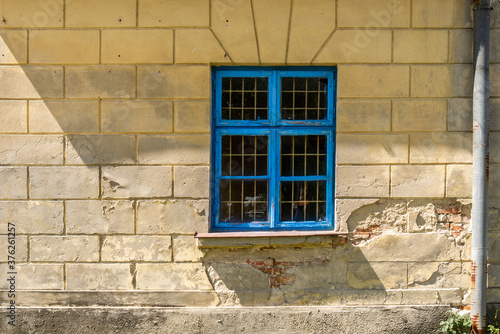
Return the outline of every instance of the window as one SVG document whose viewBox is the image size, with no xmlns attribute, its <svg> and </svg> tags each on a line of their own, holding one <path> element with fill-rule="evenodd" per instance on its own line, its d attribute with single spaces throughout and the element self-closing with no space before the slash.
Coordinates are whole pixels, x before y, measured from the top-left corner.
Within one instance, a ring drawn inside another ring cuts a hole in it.
<svg viewBox="0 0 500 334">
<path fill-rule="evenodd" d="M 318 67 L 301 68 L 279 67 L 270 68 L 218 67 L 213 71 L 213 152 L 212 231 L 273 230 L 312 230 L 333 228 L 333 195 L 335 136 L 335 85 L 336 73 L 334 68 Z"/>
</svg>

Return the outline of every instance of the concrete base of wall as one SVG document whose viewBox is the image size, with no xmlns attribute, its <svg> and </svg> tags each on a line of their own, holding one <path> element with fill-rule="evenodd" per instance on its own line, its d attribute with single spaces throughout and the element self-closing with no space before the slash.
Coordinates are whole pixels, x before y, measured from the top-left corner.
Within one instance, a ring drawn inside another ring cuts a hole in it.
<svg viewBox="0 0 500 334">
<path fill-rule="evenodd" d="M 5 308 L 0 312 L 0 333 L 49 333 L 53 334 L 64 333 L 107 333 L 236 333 L 285 333 L 289 334 L 308 333 L 358 333 L 362 334 L 389 333 L 420 334 L 441 333 L 439 323 L 446 318 L 447 306 L 374 306 L 370 307 L 242 307 L 226 308 L 222 307 L 212 308 L 17 308 L 16 313 L 16 327 L 8 325 L 8 315 Z"/>
</svg>

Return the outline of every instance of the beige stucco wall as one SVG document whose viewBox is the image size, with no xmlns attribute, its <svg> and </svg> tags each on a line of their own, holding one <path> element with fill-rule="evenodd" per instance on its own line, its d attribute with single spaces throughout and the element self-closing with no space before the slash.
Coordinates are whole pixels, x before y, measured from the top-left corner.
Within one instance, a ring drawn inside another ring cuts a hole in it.
<svg viewBox="0 0 500 334">
<path fill-rule="evenodd" d="M 217 305 L 388 304 L 467 304 L 470 281 L 470 240 L 472 65 L 471 1 L 465 0 L 183 0 L 0 0 L 0 136 L 0 244 L 2 273 L 7 271 L 7 222 L 16 223 L 17 304 L 27 306 L 136 305 L 213 306 Z M 330 237 L 256 238 L 197 240 L 193 234 L 209 230 L 211 71 L 212 65 L 329 65 L 338 67 L 336 187 L 336 230 L 350 234 Z M 489 302 L 500 302 L 500 245 L 499 96 L 500 7 L 496 3 L 492 18 L 490 193 L 491 197 Z M 0 290 L 8 289 L 6 280 L 0 278 Z"/>
</svg>

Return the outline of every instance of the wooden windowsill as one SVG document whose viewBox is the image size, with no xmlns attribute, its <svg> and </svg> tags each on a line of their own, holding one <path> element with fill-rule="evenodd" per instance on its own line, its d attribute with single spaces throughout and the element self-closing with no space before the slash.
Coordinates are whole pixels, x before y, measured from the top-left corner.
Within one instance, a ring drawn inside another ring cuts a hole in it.
<svg viewBox="0 0 500 334">
<path fill-rule="evenodd" d="M 252 238 L 265 237 L 263 238 L 272 237 L 292 237 L 315 236 L 342 235 L 346 235 L 350 233 L 346 232 L 340 232 L 328 230 L 328 231 L 323 230 L 319 231 L 262 231 L 258 232 L 256 231 L 234 232 L 223 232 L 201 233 L 195 233 L 195 238 Z"/>
<path fill-rule="evenodd" d="M 279 245 L 298 245 L 302 244 L 313 245 L 327 245 L 333 242 L 332 236 L 345 236 L 350 234 L 346 232 L 326 231 L 256 231 L 232 232 L 195 233 L 195 237 L 198 241 L 198 247 L 203 248 L 234 247 L 270 246 Z"/>
</svg>

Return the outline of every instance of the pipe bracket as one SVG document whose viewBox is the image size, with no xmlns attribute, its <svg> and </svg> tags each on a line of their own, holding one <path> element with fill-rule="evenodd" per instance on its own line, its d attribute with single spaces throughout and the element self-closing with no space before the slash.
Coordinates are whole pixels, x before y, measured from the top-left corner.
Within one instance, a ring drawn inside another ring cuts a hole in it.
<svg viewBox="0 0 500 334">
<path fill-rule="evenodd" d="M 493 10 L 493 7 L 489 5 L 480 5 L 473 7 L 473 9 L 474 11 L 478 9 L 482 9 Z M 499 1 L 500 3 L 500 0 Z"/>
</svg>

